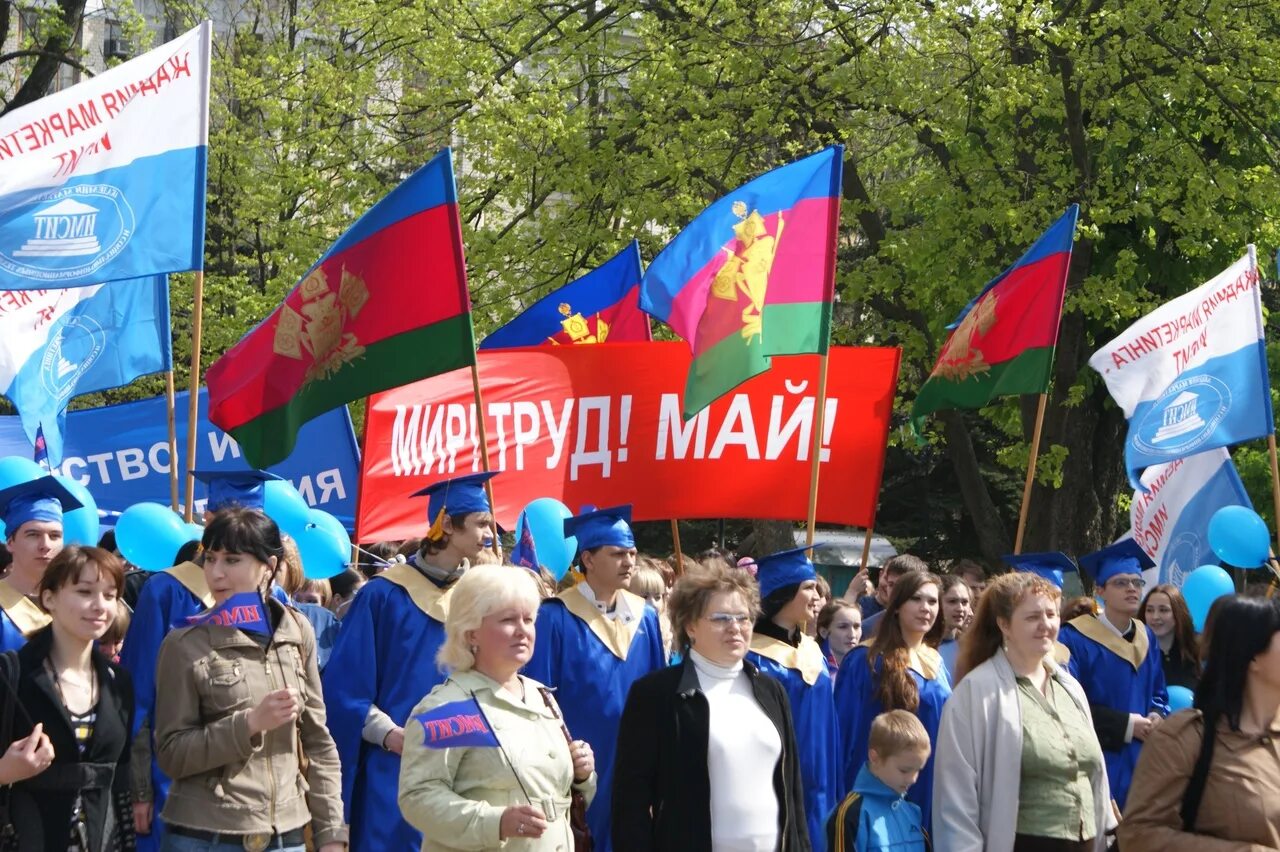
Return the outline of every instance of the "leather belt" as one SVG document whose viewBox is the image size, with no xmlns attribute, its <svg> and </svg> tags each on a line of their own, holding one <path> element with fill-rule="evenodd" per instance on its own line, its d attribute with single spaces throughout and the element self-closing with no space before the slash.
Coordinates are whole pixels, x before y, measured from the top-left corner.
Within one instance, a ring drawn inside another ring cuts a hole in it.
<svg viewBox="0 0 1280 852">
<path fill-rule="evenodd" d="M 280 833 L 237 833 L 215 832 L 168 824 L 164 829 L 174 834 L 191 838 L 214 844 L 238 844 L 250 852 L 261 852 L 274 844 L 285 847 L 300 846 L 305 843 L 304 830 L 299 828 Z"/>
</svg>

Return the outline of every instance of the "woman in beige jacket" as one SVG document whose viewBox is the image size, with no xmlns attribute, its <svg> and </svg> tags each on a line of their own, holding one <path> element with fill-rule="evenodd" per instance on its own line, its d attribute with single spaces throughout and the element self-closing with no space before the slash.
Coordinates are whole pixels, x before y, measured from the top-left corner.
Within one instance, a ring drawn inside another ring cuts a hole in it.
<svg viewBox="0 0 1280 852">
<path fill-rule="evenodd" d="M 204 531 L 204 573 L 215 602 L 209 620 L 171 632 L 163 641 L 158 658 L 155 733 L 158 766 L 173 782 L 162 816 L 166 824 L 163 852 L 254 850 L 303 851 L 305 828 L 310 825 L 314 847 L 321 852 L 341 852 L 348 841 L 340 796 L 340 768 L 336 749 L 327 729 L 313 632 L 306 619 L 269 596 L 268 591 L 283 552 L 280 534 L 273 521 L 254 509 L 226 508 L 216 513 Z"/>
<path fill-rule="evenodd" d="M 572 852 L 574 847 L 569 818 L 572 791 L 582 792 L 589 803 L 595 788 L 594 758 L 589 745 L 579 740 L 568 743 L 554 700 L 541 684 L 518 673 L 532 655 L 540 594 L 534 577 L 524 569 L 507 566 L 473 566 L 452 589 L 445 639 L 437 658 L 450 675 L 415 707 L 406 730 L 398 802 L 405 819 L 424 833 L 422 851 L 503 849 Z M 429 748 L 424 745 L 425 727 L 413 719 L 437 707 L 471 699 L 477 701 L 500 747 Z"/>
</svg>

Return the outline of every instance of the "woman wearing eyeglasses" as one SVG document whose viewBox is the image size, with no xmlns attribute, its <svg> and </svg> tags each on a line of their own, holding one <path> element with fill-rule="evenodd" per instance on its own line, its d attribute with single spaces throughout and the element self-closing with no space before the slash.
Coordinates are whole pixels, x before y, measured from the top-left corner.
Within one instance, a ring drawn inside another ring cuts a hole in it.
<svg viewBox="0 0 1280 852">
<path fill-rule="evenodd" d="M 674 638 L 685 662 L 641 678 L 632 685 L 620 723 L 612 803 L 612 839 L 615 852 L 738 850 L 742 852 L 806 852 L 810 849 L 796 741 L 785 687 L 744 660 L 752 640 L 752 625 L 759 611 L 758 592 L 746 572 L 715 566 L 684 574 L 674 586 L 668 604 Z"/>
</svg>

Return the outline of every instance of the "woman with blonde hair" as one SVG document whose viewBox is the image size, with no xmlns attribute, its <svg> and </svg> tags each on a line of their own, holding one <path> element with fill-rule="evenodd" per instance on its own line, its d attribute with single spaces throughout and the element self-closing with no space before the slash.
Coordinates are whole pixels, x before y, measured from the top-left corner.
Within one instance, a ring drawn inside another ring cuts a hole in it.
<svg viewBox="0 0 1280 852">
<path fill-rule="evenodd" d="M 976 849 L 1067 852 L 1107 849 L 1107 833 L 1115 825 L 1105 767 L 1083 688 L 1053 659 L 1059 623 L 1060 589 L 1036 574 L 1019 572 L 999 576 L 987 586 L 962 642 L 957 665 L 957 684 L 944 709 L 936 740 L 936 776 L 932 794 L 936 851 Z"/>
<path fill-rule="evenodd" d="M 400 772 L 399 805 L 406 820 L 424 834 L 422 852 L 500 847 L 516 850 L 553 850 L 574 848 L 569 819 L 572 795 L 576 790 L 589 802 L 595 791 L 594 756 L 587 742 L 570 739 L 554 699 L 543 685 L 518 673 L 532 655 L 540 591 L 532 573 L 520 567 L 483 565 L 470 568 L 455 584 L 437 661 L 448 676 L 411 711 Z M 413 720 L 441 706 L 471 700 L 477 703 L 501 747 L 481 746 L 430 748 L 425 745 L 425 724 Z"/>
<path fill-rule="evenodd" d="M 660 571 L 654 565 L 654 560 L 648 557 L 643 557 L 629 581 L 629 591 L 645 599 L 648 604 L 654 607 L 658 615 L 665 655 L 669 660 L 672 649 L 672 633 L 670 621 L 667 615 L 666 607 L 669 590 Z"/>
</svg>

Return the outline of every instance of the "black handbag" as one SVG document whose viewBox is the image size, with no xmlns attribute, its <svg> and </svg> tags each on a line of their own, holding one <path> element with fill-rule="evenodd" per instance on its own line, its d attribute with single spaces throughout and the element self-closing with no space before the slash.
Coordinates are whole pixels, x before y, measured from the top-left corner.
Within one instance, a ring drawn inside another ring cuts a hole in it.
<svg viewBox="0 0 1280 852">
<path fill-rule="evenodd" d="M 575 852 L 592 852 L 593 840 L 586 817 L 587 807 L 585 797 L 581 791 L 575 789 L 570 785 L 570 799 L 569 822 L 572 834 Z M 548 689 L 543 687 L 539 689 L 546 705 L 556 719 L 560 721 L 562 732 L 572 753 L 573 739 L 565 724 L 557 704 L 552 698 Z"/>
<path fill-rule="evenodd" d="M 0 741 L 5 749 L 13 740 L 13 732 L 18 706 L 17 692 L 20 668 L 16 651 L 8 651 L 0 654 L 0 728 Z M 18 836 L 10 811 L 10 785 L 0 786 L 0 852 L 18 852 Z"/>
</svg>

